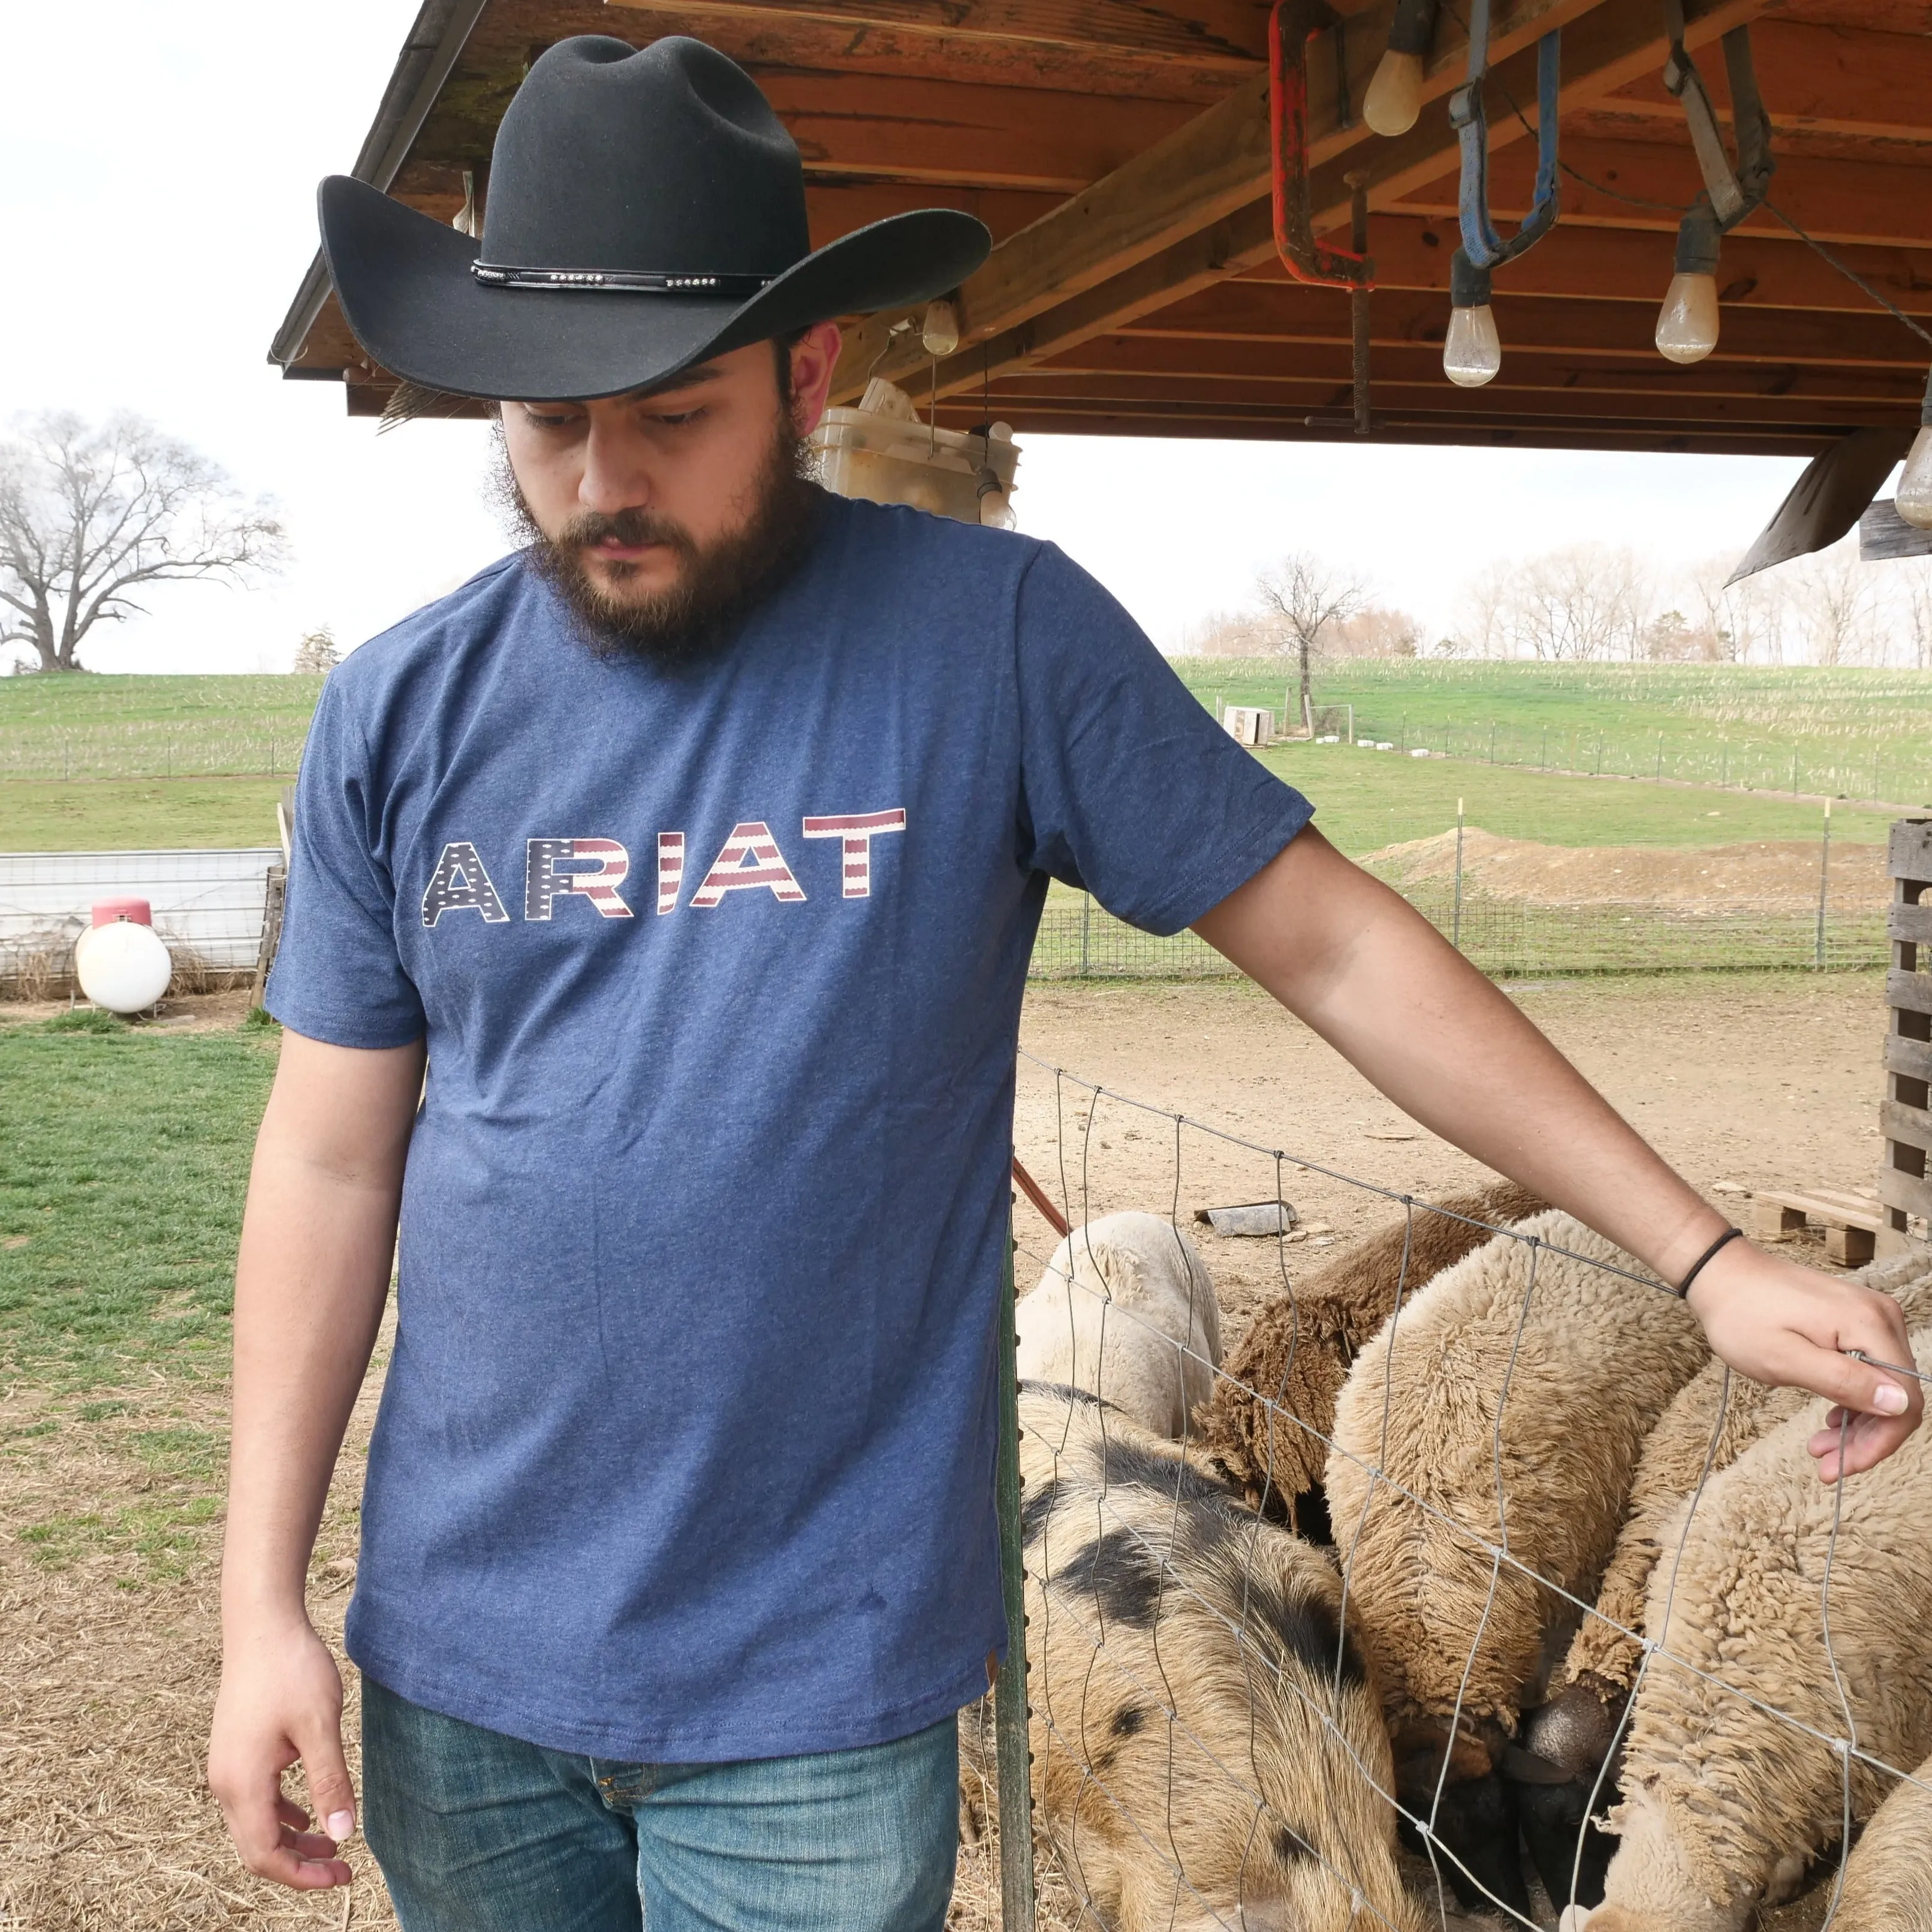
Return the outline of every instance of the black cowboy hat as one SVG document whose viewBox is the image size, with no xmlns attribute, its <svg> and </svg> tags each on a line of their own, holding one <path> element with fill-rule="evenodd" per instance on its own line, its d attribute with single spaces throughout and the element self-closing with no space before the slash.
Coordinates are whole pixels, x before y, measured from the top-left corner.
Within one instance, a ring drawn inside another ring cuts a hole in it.
<svg viewBox="0 0 1932 1932">
<path fill-rule="evenodd" d="M 905 306 L 951 291 L 985 260 L 991 239 L 979 220 L 954 210 L 923 210 L 887 218 L 812 250 L 799 150 L 752 80 L 726 56 L 691 38 L 668 37 L 640 51 L 615 38 L 586 35 L 560 41 L 538 58 L 506 110 L 494 144 L 481 244 L 350 177 L 329 176 L 319 190 L 322 248 L 349 327 L 376 362 L 410 383 L 454 394 L 531 400 L 592 398 L 658 385 L 700 360 L 842 315 Z"/>
</svg>

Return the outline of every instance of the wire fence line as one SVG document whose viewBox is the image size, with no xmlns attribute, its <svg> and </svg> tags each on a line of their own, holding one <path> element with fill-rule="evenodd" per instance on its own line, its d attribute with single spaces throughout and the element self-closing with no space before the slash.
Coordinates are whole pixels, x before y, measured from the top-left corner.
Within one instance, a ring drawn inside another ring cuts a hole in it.
<svg viewBox="0 0 1932 1932">
<path fill-rule="evenodd" d="M 1862 1738 L 1832 1617 L 1834 1584 L 1845 1594 L 1840 1531 L 1870 1481 L 1856 1477 L 1835 1486 L 1816 1594 L 1816 1626 L 1774 1634 L 1810 1682 L 1832 1686 L 1835 1720 L 1772 1702 L 1744 1654 L 1694 1656 L 1671 1643 L 1679 1588 L 1696 1534 L 1723 1536 L 1733 1490 L 1712 1490 L 1732 1408 L 1732 1376 L 1724 1371 L 1701 1468 L 1657 1557 L 1657 1628 L 1622 1622 L 1568 1580 L 1538 1569 L 1535 1510 L 1520 1522 L 1504 1481 L 1506 1420 L 1542 1270 L 1562 1263 L 1626 1283 L 1625 1292 L 1675 1298 L 1654 1276 L 1522 1228 L 1495 1224 L 1102 1087 L 1022 1052 L 1022 1077 L 1052 1097 L 1053 1147 L 1040 1172 L 1074 1231 L 1052 1256 L 1018 1238 L 1016 1258 L 1064 1282 L 1070 1362 L 1082 1359 L 1073 1308 L 1081 1293 L 1095 1304 L 1088 1360 L 1106 1376 L 1108 1324 L 1184 1380 L 1190 1366 L 1265 1415 L 1272 1483 L 1275 1438 L 1308 1438 L 1366 1480 L 1360 1511 L 1332 1526 L 1340 1594 L 1330 1667 L 1297 1670 L 1270 1641 L 1282 1528 L 1254 1510 L 1232 1538 L 1226 1531 L 1240 1507 L 1215 1493 L 1195 1406 L 1178 1442 L 1156 1444 L 1110 1404 L 1022 1384 L 1020 1413 L 1033 1432 L 1022 1524 L 1006 1559 L 1025 1566 L 1028 1717 L 1034 1736 L 1030 1792 L 1048 1859 L 1086 1924 L 1192 1931 L 1293 1922 L 1300 1932 L 1346 1932 L 1356 1924 L 1448 1932 L 1459 1910 L 1485 1908 L 1528 1927 L 1551 1923 L 1496 1888 L 1456 1826 L 1452 1744 L 1468 1732 L 1466 1702 L 1506 1576 L 1540 1593 L 1546 1618 L 1596 1619 L 1637 1647 L 1635 1672 L 1576 1822 L 1600 1820 L 1617 1796 L 1618 1762 L 1636 1718 L 1684 1684 L 1765 1720 L 1794 1748 L 1829 1753 L 1840 1814 L 1821 1925 L 1836 1919 L 1858 1825 L 1882 1796 L 1907 1786 L 1932 1799 L 1918 1754 L 1897 1763 Z M 1350 1373 L 1378 1354 L 1383 1375 L 1379 1436 L 1372 1448 L 1316 1425 L 1285 1399 L 1304 1327 L 1288 1254 L 1290 1216 L 1277 1215 L 1272 1261 L 1294 1336 L 1276 1389 L 1254 1387 L 1114 1291 L 1092 1245 L 1096 1201 L 1120 1188 L 1094 1172 L 1102 1116 L 1158 1126 L 1172 1144 L 1170 1173 L 1138 1190 L 1186 1252 L 1181 1220 L 1191 1145 L 1220 1160 L 1247 1158 L 1282 1203 L 1290 1174 L 1319 1175 L 1400 1210 L 1402 1240 L 1388 1317 Z M 1527 1256 L 1527 1271 L 1490 1412 L 1465 1429 L 1485 1429 L 1496 1533 L 1484 1533 L 1422 1493 L 1393 1455 L 1396 1357 L 1427 1278 L 1412 1262 L 1418 1218 L 1432 1215 Z M 1345 1666 L 1358 1636 L 1357 1557 L 1376 1509 L 1396 1508 L 1445 1532 L 1488 1570 L 1479 1613 L 1453 1637 L 1462 1663 L 1432 1788 L 1403 1790 L 1384 1732 L 1367 1748 L 1349 1727 L 1364 1695 Z M 1400 1826 L 1417 1852 L 1392 1890 L 1362 1832 L 1346 1832 L 1350 1778 L 1378 1812 L 1384 1845 Z M 1328 1913 L 1300 1895 L 1297 1918 L 1276 1920 L 1281 1869 L 1266 1852 L 1281 1838 L 1328 1885 Z M 1195 1693 L 1201 1676 L 1234 1657 L 1247 1685 L 1245 1732 Z M 1298 1808 L 1294 1772 L 1270 1760 L 1288 1707 L 1330 1765 L 1303 1766 Z M 1586 1834 L 1577 1828 L 1567 1900 L 1548 1886 L 1550 1911 L 1579 1900 Z M 1887 1691 L 1870 1643 L 1858 1653 L 1860 1702 Z M 1922 1678 L 1920 1730 L 1932 1746 L 1932 1678 Z M 1202 1818 L 1222 1821 L 1220 1857 L 1202 1850 Z M 1138 1600 L 1124 1583 L 1137 1564 L 1152 1579 Z M 1932 1477 L 1914 1465 L 1911 1478 L 1932 1504 Z"/>
<path fill-rule="evenodd" d="M 1401 885 L 1402 895 L 1481 970 L 1494 978 L 1702 970 L 1877 970 L 1888 963 L 1886 914 L 1882 907 L 1846 908 L 1828 904 L 1826 917 L 1789 907 L 1699 910 L 1652 904 L 1541 905 L 1464 890 L 1458 908 L 1452 880 L 1426 880 Z M 1238 969 L 1191 932 L 1160 938 L 1122 922 L 1085 899 L 1080 904 L 1051 904 L 1042 914 L 1029 972 L 1036 980 L 1183 979 L 1235 976 Z"/>
<path fill-rule="evenodd" d="M 1673 782 L 1725 788 L 1878 802 L 1922 801 L 1932 790 L 1932 761 L 1895 742 L 1840 742 L 1827 749 L 1765 738 L 1698 738 L 1675 742 L 1663 732 L 1617 736 L 1587 725 L 1527 726 L 1496 720 L 1461 722 L 1404 712 L 1378 717 L 1358 708 L 1353 719 L 1356 742 L 1388 743 L 1398 754 L 1421 751 L 1464 760 L 1559 773 Z M 1318 734 L 1344 732 L 1346 707 L 1328 706 L 1317 714 Z"/>
<path fill-rule="evenodd" d="M 0 736 L 0 778 L 46 780 L 160 778 L 185 776 L 292 776 L 296 772 L 307 734 L 308 720 L 292 716 L 284 724 L 238 724 L 230 718 L 198 721 L 130 721 L 122 723 L 16 730 Z"/>
</svg>

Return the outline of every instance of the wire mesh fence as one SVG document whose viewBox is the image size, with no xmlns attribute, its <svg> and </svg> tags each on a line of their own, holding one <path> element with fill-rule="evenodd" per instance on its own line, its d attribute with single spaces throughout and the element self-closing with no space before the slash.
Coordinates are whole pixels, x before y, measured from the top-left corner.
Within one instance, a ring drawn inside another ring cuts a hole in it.
<svg viewBox="0 0 1932 1932">
<path fill-rule="evenodd" d="M 59 780 L 168 778 L 200 776 L 293 776 L 298 769 L 307 730 L 307 720 L 295 717 L 280 727 L 218 716 L 207 720 L 157 720 L 16 730 L 0 735 L 0 778 Z"/>
<path fill-rule="evenodd" d="M 1599 1236 L 1510 1189 L 1434 1203 L 1108 1090 L 1022 1054 L 1022 1151 L 1072 1232 L 1052 1250 L 1028 1208 L 1016 1222 L 1018 1302 L 1018 1545 L 1042 1927 L 1414 1932 L 1484 1922 L 1625 1932 L 1739 1932 L 1789 1896 L 1779 1926 L 1849 1932 L 1932 1924 L 1932 1452 L 1921 1435 L 1874 1470 L 1827 1487 L 1808 1450 L 1823 1404 L 1744 1381 L 1712 1359 L 1682 1300 Z M 1274 1209 L 1263 1294 L 1238 1346 L 1223 1353 L 1215 1290 L 1186 1214 L 1203 1189 Z M 1312 1269 L 1288 1191 L 1298 1177 L 1376 1204 L 1386 1225 Z M 1902 1302 L 1920 1380 L 1932 1369 L 1932 1263 L 1876 1263 L 1868 1278 Z M 983 1709 L 962 1723 L 966 1810 L 994 1784 Z"/>
<path fill-rule="evenodd" d="M 1592 974 L 1739 970 L 1876 970 L 1887 963 L 1885 907 L 1827 904 L 1824 914 L 1785 907 L 1702 910 L 1644 904 L 1538 904 L 1464 890 L 1459 902 L 1451 880 L 1406 883 L 1402 894 L 1484 971 L 1497 978 Z M 1035 979 L 1187 978 L 1233 975 L 1235 968 L 1191 932 L 1162 938 L 1124 924 L 1090 902 L 1051 904 L 1043 914 L 1030 969 Z"/>
</svg>

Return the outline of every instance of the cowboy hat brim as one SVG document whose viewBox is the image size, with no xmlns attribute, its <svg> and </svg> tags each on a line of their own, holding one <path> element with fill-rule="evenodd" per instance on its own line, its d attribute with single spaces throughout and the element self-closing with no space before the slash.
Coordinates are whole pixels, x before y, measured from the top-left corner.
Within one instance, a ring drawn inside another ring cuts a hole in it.
<svg viewBox="0 0 1932 1932">
<path fill-rule="evenodd" d="M 838 316 L 909 306 L 952 290 L 983 262 L 992 245 L 987 230 L 974 217 L 948 209 L 922 210 L 890 217 L 843 236 L 806 256 L 748 299 L 638 292 L 488 287 L 472 274 L 478 242 L 349 176 L 332 176 L 322 182 L 318 196 L 322 249 L 344 316 L 356 339 L 381 368 L 422 388 L 484 399 L 588 400 L 658 385 L 706 358 Z"/>
</svg>

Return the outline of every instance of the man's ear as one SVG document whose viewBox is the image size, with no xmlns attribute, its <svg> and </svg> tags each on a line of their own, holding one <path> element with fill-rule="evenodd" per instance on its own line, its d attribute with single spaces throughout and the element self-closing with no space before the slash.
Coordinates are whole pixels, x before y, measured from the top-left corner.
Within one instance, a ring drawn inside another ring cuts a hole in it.
<svg viewBox="0 0 1932 1932">
<path fill-rule="evenodd" d="M 808 328 L 790 348 L 793 419 L 800 436 L 808 436 L 820 422 L 825 412 L 842 349 L 842 334 L 837 322 L 828 321 Z"/>
</svg>

